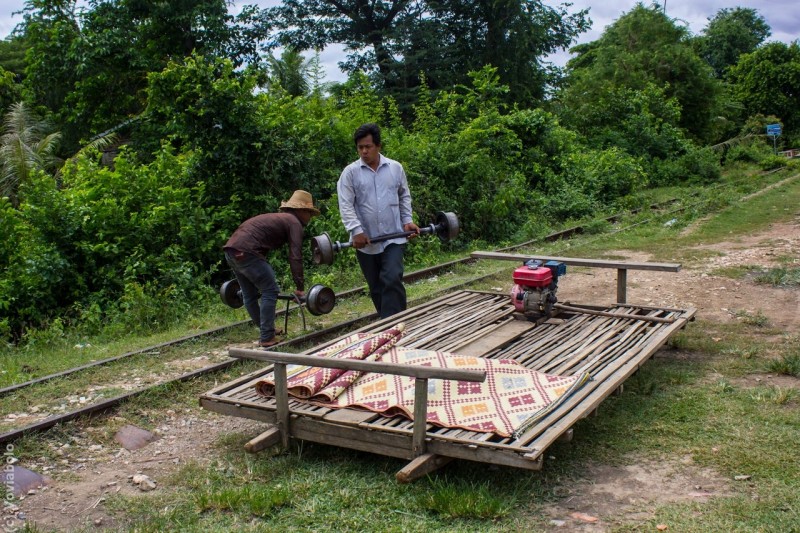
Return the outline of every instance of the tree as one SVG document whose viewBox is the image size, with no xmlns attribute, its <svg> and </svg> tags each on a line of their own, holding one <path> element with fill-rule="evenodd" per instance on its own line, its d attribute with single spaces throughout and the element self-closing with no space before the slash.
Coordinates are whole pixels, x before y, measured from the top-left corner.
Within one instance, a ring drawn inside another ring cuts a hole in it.
<svg viewBox="0 0 800 533">
<path fill-rule="evenodd" d="M 497 67 L 502 82 L 508 84 L 515 99 L 527 103 L 542 97 L 549 76 L 541 57 L 570 44 L 589 24 L 585 10 L 571 15 L 564 8 L 552 8 L 537 0 L 390 0 L 370 2 L 359 0 L 288 0 L 269 12 L 275 21 L 279 43 L 299 49 L 320 48 L 333 43 L 344 44 L 349 56 L 341 66 L 349 73 L 360 71 L 376 74 L 385 90 L 400 101 L 408 101 L 419 82 L 420 72 L 425 72 L 430 88 L 437 89 L 470 83 L 467 73 L 489 64 Z"/>
<path fill-rule="evenodd" d="M 739 62 L 728 70 L 728 80 L 732 86 L 732 91 L 744 105 L 748 117 L 756 114 L 773 115 L 781 118 L 787 130 L 796 134 L 800 128 L 800 52 L 800 44 L 796 41 L 788 45 L 780 42 L 770 43 L 740 57 Z"/>
<path fill-rule="evenodd" d="M 589 24 L 585 10 L 570 15 L 564 7 L 552 8 L 538 1 L 500 0 L 438 0 L 429 2 L 429 8 L 433 15 L 428 22 L 431 27 L 423 32 L 436 38 L 434 55 L 424 54 L 425 48 L 417 45 L 416 49 L 422 52 L 415 55 L 405 54 L 406 58 L 415 57 L 417 66 L 415 73 L 422 71 L 429 73 L 431 65 L 443 64 L 450 75 L 437 79 L 427 76 L 432 88 L 442 88 L 469 83 L 468 72 L 479 70 L 487 64 L 497 68 L 501 83 L 508 86 L 511 100 L 527 105 L 532 105 L 544 98 L 546 87 L 553 82 L 552 72 L 541 58 L 560 49 L 566 49 Z"/>
<path fill-rule="evenodd" d="M 7 196 L 15 207 L 19 206 L 18 192 L 20 185 L 30 181 L 32 174 L 37 171 L 54 171 L 61 162 L 56 155 L 60 134 L 52 131 L 49 122 L 41 119 L 31 112 L 23 102 L 12 104 L 3 121 L 2 135 L 0 139 L 0 195 Z"/>
<path fill-rule="evenodd" d="M 291 96 L 303 96 L 308 94 L 311 87 L 310 82 L 311 78 L 312 60 L 306 60 L 297 50 L 290 48 L 286 48 L 279 59 L 270 54 L 268 61 L 269 67 L 269 86 L 284 91 Z"/>
<path fill-rule="evenodd" d="M 17 35 L 13 35 L 0 42 L 0 66 L 7 71 L 13 73 L 17 82 L 21 81 L 24 76 L 25 66 L 25 57 L 28 46 L 24 38 Z"/>
<path fill-rule="evenodd" d="M 300 51 L 311 49 L 321 49 L 332 43 L 344 44 L 346 51 L 351 52 L 346 64 L 348 71 L 377 69 L 384 78 L 389 78 L 396 59 L 392 55 L 391 47 L 397 36 L 396 28 L 401 20 L 417 16 L 423 7 L 421 2 L 413 0 L 379 0 L 371 3 L 360 0 L 285 0 L 282 5 L 269 10 L 269 17 L 275 21 L 279 41 Z M 358 55 L 365 47 L 372 47 L 369 55 Z"/>
<path fill-rule="evenodd" d="M 15 83 L 14 74 L 0 67 L 0 115 L 4 115 L 11 105 L 13 103 L 20 100 L 20 87 Z"/>
<path fill-rule="evenodd" d="M 238 67 L 247 62 L 258 63 L 257 43 L 265 31 L 259 9 L 250 6 L 235 18 L 227 14 L 227 0 L 177 0 L 169 2 L 155 2 L 144 0 L 89 0 L 87 9 L 77 10 L 75 0 L 29 0 L 26 4 L 24 19 L 20 29 L 29 45 L 25 83 L 33 102 L 50 110 L 61 125 L 64 136 L 63 148 L 68 152 L 76 150 L 82 140 L 113 127 L 142 112 L 146 104 L 144 99 L 148 73 L 163 70 L 170 60 L 185 57 L 195 52 L 229 58 Z"/>
<path fill-rule="evenodd" d="M 697 38 L 696 42 L 699 53 L 712 67 L 717 77 L 722 78 L 727 68 L 737 63 L 739 58 L 742 54 L 751 53 L 771 35 L 771 30 L 765 19 L 755 9 L 738 7 L 733 9 L 727 8 L 719 10 L 715 16 L 709 19 L 709 23 L 703 31 L 703 35 Z"/>
<path fill-rule="evenodd" d="M 76 0 L 28 0 L 25 5 L 25 9 L 21 26 L 24 37 L 29 46 L 26 55 L 25 88 L 31 102 L 38 106 L 43 106 L 52 112 L 58 112 L 62 108 L 66 96 L 73 90 L 80 61 L 79 46 L 81 37 L 79 17 L 76 8 Z"/>
<path fill-rule="evenodd" d="M 720 84 L 714 78 L 710 68 L 692 49 L 688 30 L 667 17 L 656 5 L 648 9 L 639 4 L 612 24 L 597 41 L 573 49 L 578 55 L 568 63 L 568 87 L 559 95 L 566 120 L 573 125 L 582 124 L 586 111 L 604 101 L 606 93 L 620 88 L 643 90 L 650 84 L 662 88 L 667 98 L 675 98 L 681 108 L 678 125 L 700 139 L 709 135 L 709 124 L 716 112 Z"/>
</svg>

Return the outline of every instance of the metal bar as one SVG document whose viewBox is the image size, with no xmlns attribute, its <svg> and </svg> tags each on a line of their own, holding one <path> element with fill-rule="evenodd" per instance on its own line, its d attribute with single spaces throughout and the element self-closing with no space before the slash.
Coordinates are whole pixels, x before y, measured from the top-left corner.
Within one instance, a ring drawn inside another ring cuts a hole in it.
<svg viewBox="0 0 800 533">
<path fill-rule="evenodd" d="M 67 376 L 73 373 L 95 367 L 104 365 L 118 361 L 132 356 L 145 354 L 163 348 L 167 348 L 173 346 L 182 342 L 204 336 L 209 336 L 230 329 L 250 324 L 252 321 L 249 319 L 223 326 L 217 327 L 161 343 L 125 353 L 120 355 L 97 361 L 52 374 L 33 379 L 25 382 L 14 384 L 0 389 L 0 396 L 30 386 L 46 382 L 58 378 Z"/>
<path fill-rule="evenodd" d="M 161 386 L 167 383 L 176 383 L 189 381 L 209 373 L 227 369 L 240 361 L 234 359 L 225 361 L 187 373 L 167 382 L 129 392 L 110 398 L 99 403 L 84 407 L 67 413 L 51 416 L 45 419 L 14 430 L 9 431 L 0 435 L 0 444 L 11 442 L 26 434 L 43 431 L 62 423 L 79 418 L 101 413 L 114 408 L 120 404 L 148 391 L 150 391 L 157 386 Z"/>
</svg>

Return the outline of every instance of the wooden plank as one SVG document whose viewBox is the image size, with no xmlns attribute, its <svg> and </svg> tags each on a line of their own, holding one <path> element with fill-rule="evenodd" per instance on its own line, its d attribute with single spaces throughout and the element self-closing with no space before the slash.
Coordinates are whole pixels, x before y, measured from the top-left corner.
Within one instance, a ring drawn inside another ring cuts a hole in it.
<svg viewBox="0 0 800 533">
<path fill-rule="evenodd" d="M 515 320 L 504 323 L 498 328 L 479 339 L 468 344 L 458 347 L 455 351 L 462 355 L 481 356 L 517 337 L 521 334 L 535 327 L 534 322 L 526 322 Z"/>
<path fill-rule="evenodd" d="M 324 416 L 324 420 L 331 422 L 336 422 L 345 424 L 356 425 L 381 417 L 381 415 L 371 411 L 352 409 L 334 409 L 332 410 Z"/>
<path fill-rule="evenodd" d="M 444 379 L 475 382 L 484 382 L 487 374 L 481 371 L 475 371 L 389 363 L 384 362 L 334 358 L 281 352 L 231 348 L 228 352 L 234 357 L 238 357 L 280 363 L 284 365 L 284 376 L 283 383 L 285 383 L 285 364 L 302 364 L 317 367 L 364 371 L 406 376 L 424 379 Z M 279 379 L 276 371 L 276 388 Z"/>
<path fill-rule="evenodd" d="M 414 410 L 413 414 L 414 418 L 412 444 L 412 450 L 414 457 L 419 456 L 425 453 L 426 424 L 427 416 L 427 408 L 428 380 L 423 378 L 416 378 L 414 390 Z"/>
<path fill-rule="evenodd" d="M 276 426 L 272 426 L 267 430 L 249 441 L 243 446 L 248 453 L 255 453 L 271 447 L 281 442 L 281 430 Z"/>
<path fill-rule="evenodd" d="M 446 457 L 434 454 L 426 453 L 415 458 L 402 469 L 396 473 L 396 478 L 399 483 L 409 483 L 434 471 L 452 461 L 452 457 Z"/>
<path fill-rule="evenodd" d="M 560 304 L 555 304 L 554 307 L 561 310 L 569 311 L 575 313 L 582 313 L 600 316 L 616 317 L 623 316 L 619 313 L 593 310 Z M 629 314 L 626 318 L 655 322 L 672 323 L 676 319 L 653 316 L 633 314 Z"/>
<path fill-rule="evenodd" d="M 412 451 L 412 439 L 410 433 L 388 433 L 376 431 L 366 432 L 360 428 L 330 423 L 317 419 L 310 419 L 298 418 L 292 425 L 292 437 L 298 439 L 325 444 L 401 458 L 409 460 L 414 458 Z"/>
<path fill-rule="evenodd" d="M 567 265 L 600 268 L 609 268 L 633 270 L 640 270 L 674 272 L 679 272 L 681 264 L 675 263 L 638 262 L 575 258 L 543 256 L 533 255 L 512 254 L 497 252 L 476 251 L 471 253 L 471 257 L 482 259 L 507 260 L 516 261 L 523 263 L 529 260 L 539 260 L 543 262 L 551 261 L 555 261 L 563 263 Z"/>
<path fill-rule="evenodd" d="M 286 371 L 286 365 L 282 363 L 276 363 L 274 366 L 276 410 L 277 426 L 280 431 L 282 443 L 283 447 L 288 447 L 290 431 L 289 422 L 289 401 Z"/>
<path fill-rule="evenodd" d="M 610 368 L 597 375 L 594 382 L 590 382 L 575 393 L 554 412 L 550 414 L 520 437 L 520 441 L 536 447 L 543 452 L 558 436 L 572 426 L 578 420 L 593 412 L 605 398 L 666 342 L 672 332 L 676 331 L 682 327 L 683 318 L 672 325 L 664 327 L 660 334 L 640 352 L 635 354 L 621 365 Z M 557 422 L 552 420 L 557 417 Z"/>
</svg>

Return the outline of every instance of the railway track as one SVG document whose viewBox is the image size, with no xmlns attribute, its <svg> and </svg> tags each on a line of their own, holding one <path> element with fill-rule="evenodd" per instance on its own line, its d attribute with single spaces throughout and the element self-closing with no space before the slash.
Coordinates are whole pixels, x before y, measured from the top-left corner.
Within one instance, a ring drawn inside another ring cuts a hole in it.
<svg viewBox="0 0 800 533">
<path fill-rule="evenodd" d="M 106 397 L 99 395 L 86 406 L 78 397 L 78 408 L 66 408 L 63 403 L 57 410 L 63 411 L 46 416 L 33 413 L 25 417 L 17 417 L 13 421 L 5 420 L 0 435 L 0 443 L 12 442 L 27 434 L 37 433 L 72 420 L 100 414 L 112 410 L 121 404 L 156 388 L 189 381 L 205 375 L 227 370 L 242 361 L 224 356 L 219 360 L 187 372 L 173 373 L 170 377 L 137 386 L 133 383 L 133 389 Z M 67 381 L 80 374 L 96 372 L 103 367 L 121 364 L 137 356 L 146 357 L 151 354 L 160 355 L 162 350 L 170 350 L 180 345 L 249 325 L 249 320 L 229 324 L 73 368 L 0 389 L 0 398 L 15 395 L 27 395 L 34 404 L 39 394 L 31 391 L 38 390 L 46 384 Z M 332 326 L 285 341 L 277 346 L 284 351 L 306 346 L 319 340 L 336 336 L 359 324 L 377 317 L 374 312 L 338 323 Z M 575 226 L 535 239 L 496 250 L 505 251 L 525 248 L 537 244 L 568 239 L 584 233 L 585 226 Z M 666 201 L 653 204 L 647 207 L 654 213 L 653 217 L 615 230 L 619 232 L 650 222 L 657 216 L 669 216 L 697 205 L 703 201 L 664 211 L 668 207 L 680 203 L 679 199 L 673 198 Z M 456 266 L 476 262 L 474 258 L 466 257 L 409 273 L 403 278 L 407 282 L 417 281 L 451 269 Z M 457 289 L 495 275 L 494 271 L 488 274 L 477 275 L 428 296 L 434 297 L 439 294 Z M 597 220 L 615 223 L 642 210 L 636 209 Z M 362 286 L 337 293 L 337 299 L 365 292 L 366 287 Z M 279 313 L 287 313 L 294 310 L 288 307 Z"/>
</svg>

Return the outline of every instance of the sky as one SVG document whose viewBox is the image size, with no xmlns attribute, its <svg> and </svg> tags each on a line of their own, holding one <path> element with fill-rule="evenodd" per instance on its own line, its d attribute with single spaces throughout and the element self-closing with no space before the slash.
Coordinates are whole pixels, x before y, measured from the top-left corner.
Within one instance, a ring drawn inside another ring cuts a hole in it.
<svg viewBox="0 0 800 533">
<path fill-rule="evenodd" d="M 720 9 L 740 7 L 756 9 L 765 19 L 772 29 L 772 35 L 767 41 L 781 41 L 787 43 L 800 39 L 800 11 L 797 0 L 733 0 L 659 0 L 656 2 L 666 10 L 667 15 L 684 25 L 694 34 L 698 34 L 704 29 L 708 22 Z M 605 28 L 637 4 L 637 0 L 571 0 L 572 6 L 568 8 L 569 13 L 584 9 L 589 9 L 589 18 L 593 21 L 591 29 L 579 37 L 578 43 L 590 42 L 599 38 Z M 22 19 L 21 15 L 12 13 L 23 8 L 25 0 L 3 0 L 0 10 L 0 37 L 5 38 Z M 342 81 L 347 78 L 340 72 L 337 63 L 345 58 L 341 47 L 331 46 L 322 52 L 320 58 L 326 73 L 327 81 Z M 238 11 L 243 4 L 253 4 L 263 7 L 270 7 L 278 4 L 280 0 L 250 0 L 235 2 L 232 11 Z M 559 66 L 563 66 L 570 57 L 569 52 L 560 52 L 547 59 Z M 559 0 L 543 0 L 546 5 L 555 6 L 565 3 Z M 644 5 L 650 5 L 650 1 L 646 0 Z"/>
</svg>

